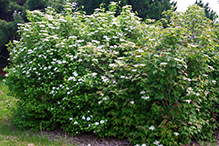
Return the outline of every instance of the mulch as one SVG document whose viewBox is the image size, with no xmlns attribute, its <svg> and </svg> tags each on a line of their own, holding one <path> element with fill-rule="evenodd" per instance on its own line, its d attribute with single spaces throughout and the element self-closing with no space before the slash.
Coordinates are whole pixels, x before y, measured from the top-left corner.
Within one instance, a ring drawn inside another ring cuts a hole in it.
<svg viewBox="0 0 219 146">
<path fill-rule="evenodd" d="M 0 68 L 0 75 L 1 77 L 5 77 L 6 73 L 3 69 L 4 68 Z"/>
</svg>

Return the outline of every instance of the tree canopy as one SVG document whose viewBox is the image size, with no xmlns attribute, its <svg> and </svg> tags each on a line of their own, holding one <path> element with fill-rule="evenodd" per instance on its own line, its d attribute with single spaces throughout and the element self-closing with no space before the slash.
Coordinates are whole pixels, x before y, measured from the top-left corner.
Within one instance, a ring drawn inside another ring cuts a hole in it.
<svg viewBox="0 0 219 146">
<path fill-rule="evenodd" d="M 148 19 L 146 18 L 158 20 L 161 18 L 162 18 L 162 12 L 169 9 L 173 6 L 175 7 L 176 6 L 176 2 L 170 2 L 170 0 L 114 0 L 115 2 L 119 2 L 120 6 L 129 5 L 131 5 L 134 12 L 137 12 L 138 16 L 144 19 Z M 84 6 L 84 9 L 83 9 L 87 14 L 91 14 L 93 13 L 95 8 L 98 8 L 101 3 L 104 3 L 106 9 L 111 0 L 94 0 L 90 1 L 84 0 L 78 0 L 80 7 Z"/>
<path fill-rule="evenodd" d="M 47 6 L 51 6 L 56 10 L 54 11 L 60 12 L 63 8 L 65 1 L 63 0 L 47 0 L 49 1 L 43 0 L 37 0 L 39 1 L 31 0 L 0 0 L 0 68 L 5 67 L 7 64 L 7 58 L 9 57 L 9 53 L 6 46 L 4 45 L 6 44 L 11 40 L 17 39 L 19 37 L 16 33 L 17 29 L 17 23 L 23 23 L 28 21 L 26 17 L 26 10 L 35 10 L 37 9 L 43 11 Z M 68 1 L 73 3 L 73 0 Z"/>
<path fill-rule="evenodd" d="M 200 7 L 204 8 L 205 14 L 207 18 L 212 20 L 213 21 L 217 19 L 218 17 L 217 13 L 209 7 L 209 3 L 204 4 L 202 1 L 203 0 L 196 0 L 195 4 L 199 5 Z"/>
</svg>

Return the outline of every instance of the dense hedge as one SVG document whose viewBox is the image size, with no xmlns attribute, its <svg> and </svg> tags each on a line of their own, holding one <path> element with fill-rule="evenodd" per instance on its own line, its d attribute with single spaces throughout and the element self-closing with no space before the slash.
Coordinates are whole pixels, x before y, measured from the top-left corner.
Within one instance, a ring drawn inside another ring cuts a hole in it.
<svg viewBox="0 0 219 146">
<path fill-rule="evenodd" d="M 74 135 L 90 131 L 101 136 L 114 136 L 120 138 L 126 138 L 136 145 L 181 145 L 190 143 L 191 139 L 203 139 L 212 140 L 212 131 L 218 127 L 217 116 L 218 112 L 218 70 L 219 66 L 217 27 L 213 27 L 210 20 L 205 18 L 204 11 L 196 5 L 192 6 L 184 13 L 174 13 L 168 10 L 165 14 L 169 19 L 170 25 L 165 30 L 162 26 L 163 22 L 148 25 L 140 21 L 131 10 L 129 6 L 123 7 L 120 15 L 115 18 L 116 3 L 112 3 L 107 13 L 101 9 L 96 9 L 93 15 L 86 15 L 82 12 L 73 12 L 70 4 L 66 4 L 64 13 L 58 14 L 48 7 L 45 13 L 36 10 L 28 12 L 29 23 L 21 24 L 19 31 L 21 39 L 10 44 L 11 60 L 14 65 L 9 71 L 6 81 L 12 94 L 18 99 L 17 106 L 13 115 L 16 124 L 22 128 L 29 128 L 33 130 L 39 130 L 41 124 L 43 129 L 50 130 L 59 127 Z"/>
</svg>

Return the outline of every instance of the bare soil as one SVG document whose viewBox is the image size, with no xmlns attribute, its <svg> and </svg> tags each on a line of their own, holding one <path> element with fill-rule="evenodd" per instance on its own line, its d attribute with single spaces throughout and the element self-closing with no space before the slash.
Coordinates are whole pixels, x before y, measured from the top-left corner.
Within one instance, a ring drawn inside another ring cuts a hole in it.
<svg viewBox="0 0 219 146">
<path fill-rule="evenodd" d="M 44 135 L 47 135 L 50 140 L 53 139 L 56 141 L 60 140 L 61 139 L 65 139 L 63 140 L 67 143 L 72 143 L 76 145 L 83 146 L 131 146 L 131 143 L 127 140 L 122 140 L 112 137 L 107 137 L 101 138 L 97 136 L 92 133 L 86 133 L 80 134 L 76 136 L 72 136 L 67 134 L 63 130 L 57 129 L 49 132 L 43 132 Z M 207 142 L 203 145 L 200 145 L 199 142 L 194 142 L 196 141 L 191 142 L 190 146 L 219 146 L 219 130 L 215 132 L 213 136 L 218 141 L 211 143 Z M 41 134 L 39 133 L 38 133 L 39 135 Z M 187 146 L 189 146 L 188 144 Z"/>
<path fill-rule="evenodd" d="M 50 140 L 52 139 L 56 141 L 60 140 L 61 139 L 63 140 L 64 138 L 64 142 L 69 143 L 73 143 L 74 145 L 85 146 L 120 146 L 131 146 L 131 143 L 126 140 L 122 140 L 112 137 L 106 137 L 102 138 L 97 136 L 92 133 L 85 133 L 74 136 L 73 136 L 66 134 L 63 130 L 58 129 L 48 132 L 43 132 L 44 135 L 47 135 Z M 40 131 L 38 134 L 40 135 Z"/>
</svg>

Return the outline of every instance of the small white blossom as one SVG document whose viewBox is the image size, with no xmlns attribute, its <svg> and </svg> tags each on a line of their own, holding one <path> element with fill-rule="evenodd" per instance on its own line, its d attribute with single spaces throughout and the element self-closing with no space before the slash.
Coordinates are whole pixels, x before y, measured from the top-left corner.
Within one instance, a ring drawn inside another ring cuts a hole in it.
<svg viewBox="0 0 219 146">
<path fill-rule="evenodd" d="M 130 101 L 131 104 L 134 104 L 134 101 Z"/>
<path fill-rule="evenodd" d="M 196 93 L 196 96 L 200 96 L 200 93 Z"/>
<path fill-rule="evenodd" d="M 101 99 L 103 100 L 107 100 L 109 98 L 105 97 L 103 98 Z"/>
<path fill-rule="evenodd" d="M 149 128 L 149 130 L 152 130 L 152 132 L 155 128 L 152 124 Z"/>
<path fill-rule="evenodd" d="M 76 81 L 75 77 L 69 77 L 68 81 L 72 80 L 75 81 Z"/>
<path fill-rule="evenodd" d="M 158 145 L 161 143 L 159 141 L 155 140 L 156 141 L 152 144 Z"/>
<path fill-rule="evenodd" d="M 89 117 L 87 117 L 87 121 L 90 121 L 91 118 Z"/>
<path fill-rule="evenodd" d="M 136 55 L 135 58 L 140 58 L 142 56 L 140 55 Z"/>
<path fill-rule="evenodd" d="M 99 122 L 95 122 L 95 125 L 99 125 Z"/>
<path fill-rule="evenodd" d="M 189 105 L 191 101 L 190 99 L 189 99 L 190 100 L 185 100 Z"/>
<path fill-rule="evenodd" d="M 191 91 L 192 91 L 194 90 L 190 87 L 186 90 Z"/>
<path fill-rule="evenodd" d="M 73 72 L 74 76 L 78 76 L 77 72 L 73 71 L 75 72 Z"/>
<path fill-rule="evenodd" d="M 69 118 L 69 120 L 73 120 L 73 118 Z"/>
<path fill-rule="evenodd" d="M 212 83 L 215 84 L 216 84 L 217 81 L 216 80 L 212 80 Z"/>
<path fill-rule="evenodd" d="M 92 59 L 93 62 L 98 62 L 98 60 L 96 59 Z"/>
<path fill-rule="evenodd" d="M 165 66 L 169 63 L 163 62 L 159 64 L 161 65 L 159 66 Z"/>
<path fill-rule="evenodd" d="M 69 36 L 69 39 L 73 38 L 71 39 L 77 39 L 77 37 L 75 36 Z"/>
<path fill-rule="evenodd" d="M 149 99 L 151 97 L 149 96 L 142 96 L 141 98 L 145 100 Z"/>
<path fill-rule="evenodd" d="M 75 42 L 79 43 L 84 42 L 84 40 L 78 40 Z"/>
<path fill-rule="evenodd" d="M 177 136 L 180 134 L 178 132 L 174 132 L 174 135 Z"/>
<path fill-rule="evenodd" d="M 104 120 L 101 120 L 100 123 L 103 124 L 104 124 Z"/>
<path fill-rule="evenodd" d="M 140 94 L 145 94 L 146 92 L 145 91 L 141 91 Z"/>
<path fill-rule="evenodd" d="M 117 67 L 117 65 L 115 64 L 109 64 L 110 67 Z"/>
<path fill-rule="evenodd" d="M 173 59 L 178 62 L 183 62 L 183 60 L 176 58 Z"/>
<path fill-rule="evenodd" d="M 111 39 L 109 38 L 105 35 L 105 36 L 102 37 L 106 39 L 106 41 L 109 41 Z"/>
<path fill-rule="evenodd" d="M 78 124 L 77 120 L 76 122 L 75 120 L 74 124 Z"/>
<path fill-rule="evenodd" d="M 85 120 L 86 118 L 87 117 L 83 116 L 82 119 Z"/>
<path fill-rule="evenodd" d="M 91 76 L 96 76 L 98 74 L 96 73 L 92 73 Z"/>
<path fill-rule="evenodd" d="M 108 82 L 108 78 L 105 76 L 101 76 L 101 80 L 102 78 L 103 82 L 107 83 L 105 82 Z"/>
</svg>

